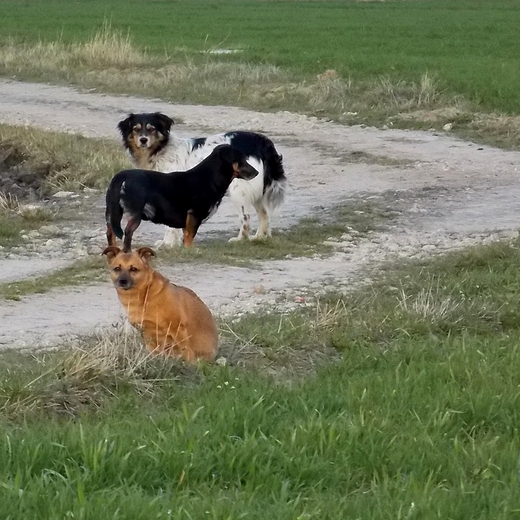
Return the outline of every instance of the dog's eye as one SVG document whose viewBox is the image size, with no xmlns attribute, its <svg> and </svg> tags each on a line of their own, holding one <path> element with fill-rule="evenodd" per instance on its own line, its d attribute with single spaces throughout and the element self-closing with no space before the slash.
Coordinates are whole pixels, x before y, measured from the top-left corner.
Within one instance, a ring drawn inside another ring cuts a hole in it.
<svg viewBox="0 0 520 520">
<path fill-rule="evenodd" d="M 156 129 L 150 124 L 147 124 L 146 126 L 146 130 L 150 132 L 152 132 Z"/>
<path fill-rule="evenodd" d="M 121 267 L 119 266 L 117 266 L 113 268 L 113 271 L 117 272 L 121 271 Z"/>
<path fill-rule="evenodd" d="M 133 266 L 130 267 L 130 272 L 137 272 L 138 270 L 139 269 Z"/>
<path fill-rule="evenodd" d="M 135 132 L 139 132 L 141 130 L 142 126 L 139 124 L 135 126 L 134 125 L 133 130 Z"/>
</svg>

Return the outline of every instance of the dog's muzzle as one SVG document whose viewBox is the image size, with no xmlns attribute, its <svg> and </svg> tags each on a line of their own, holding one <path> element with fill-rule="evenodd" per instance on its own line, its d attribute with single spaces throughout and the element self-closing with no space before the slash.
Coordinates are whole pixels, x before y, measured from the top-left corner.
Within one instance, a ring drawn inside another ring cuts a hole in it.
<svg viewBox="0 0 520 520">
<path fill-rule="evenodd" d="M 124 275 L 118 277 L 115 282 L 117 287 L 122 289 L 127 290 L 133 287 L 133 283 L 132 279 Z"/>
<path fill-rule="evenodd" d="M 149 143 L 149 138 L 144 136 L 141 136 L 139 139 L 139 146 L 142 147 L 147 147 Z"/>
</svg>

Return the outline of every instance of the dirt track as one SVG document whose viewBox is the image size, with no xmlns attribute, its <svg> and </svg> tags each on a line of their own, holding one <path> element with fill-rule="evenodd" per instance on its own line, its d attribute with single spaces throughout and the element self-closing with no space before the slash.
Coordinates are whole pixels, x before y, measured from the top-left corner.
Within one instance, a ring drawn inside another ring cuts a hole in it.
<svg viewBox="0 0 520 520">
<path fill-rule="evenodd" d="M 173 105 L 159 101 L 95 94 L 61 87 L 0 81 L 0 123 L 33 125 L 49 129 L 117 139 L 116 123 L 131 111 L 161 111 L 181 121 L 173 130 L 184 136 L 235 129 L 258 130 L 272 137 L 283 156 L 290 187 L 287 203 L 273 221 L 273 227 L 287 227 L 306 214 L 314 214 L 347 198 L 374 198 L 396 209 L 400 216 L 387 231 L 356 242 L 346 239 L 333 257 L 266 262 L 256 269 L 208 266 L 173 266 L 161 270 L 174 281 L 193 288 L 215 312 L 236 315 L 266 304 L 293 308 L 303 304 L 300 297 L 327 289 L 355 285 L 367 268 L 399 256 L 412 257 L 425 256 L 470 244 L 489 241 L 517 234 L 520 187 L 518 172 L 520 153 L 504 151 L 459 140 L 447 134 L 343 126 L 291 113 L 264 114 L 235 108 Z M 24 346 L 33 347 L 52 345 L 61 340 L 108 326 L 121 319 L 121 310 L 114 291 L 108 282 L 102 284 L 65 289 L 42 295 L 27 296 L 18 302 L 0 302 L 0 347 Z M 1 264 L 0 282 L 24 278 L 65 265 L 78 255 L 100 251 L 104 243 L 102 196 L 90 195 L 93 216 L 90 228 L 70 230 L 64 240 L 50 240 L 40 249 L 17 252 L 0 251 Z M 216 215 L 202 228 L 198 237 L 203 247 L 204 235 L 217 230 L 236 231 L 237 223 L 233 208 L 225 201 Z M 150 225 L 139 229 L 154 241 L 162 236 L 162 227 Z M 85 239 L 79 243 L 78 233 Z"/>
</svg>

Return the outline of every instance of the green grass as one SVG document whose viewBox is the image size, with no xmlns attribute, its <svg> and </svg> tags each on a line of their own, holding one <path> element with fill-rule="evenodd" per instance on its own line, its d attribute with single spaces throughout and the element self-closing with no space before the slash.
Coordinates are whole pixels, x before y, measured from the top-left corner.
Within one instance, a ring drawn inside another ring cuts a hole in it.
<svg viewBox="0 0 520 520">
<path fill-rule="evenodd" d="M 22 242 L 22 232 L 37 229 L 42 225 L 53 220 L 53 214 L 44 208 L 37 207 L 24 212 L 22 207 L 22 213 L 17 212 L 0 208 L 0 246 L 5 247 L 10 247 L 18 245 Z"/>
<path fill-rule="evenodd" d="M 374 284 L 347 295 L 328 295 L 294 313 L 255 315 L 221 324 L 227 366 L 184 367 L 174 362 L 144 356 L 138 337 L 117 330 L 108 338 L 89 338 L 78 348 L 29 356 L 14 352 L 0 353 L 0 500 L 4 519 L 195 518 L 233 519 L 238 518 L 505 519 L 520 515 L 519 480 L 520 377 L 519 244 L 503 243 L 390 269 Z M 329 67 L 361 83 L 382 73 L 393 77 L 386 100 L 402 92 L 394 87 L 401 81 L 417 81 L 426 70 L 437 76 L 441 88 L 462 94 L 484 108 L 519 113 L 513 87 L 519 73 L 515 50 L 519 12 L 512 1 L 332 2 L 204 2 L 152 2 L 114 1 L 45 2 L 4 0 L 0 34 L 34 46 L 40 40 L 87 41 L 106 18 L 152 52 L 196 64 L 217 60 L 278 66 L 270 77 L 280 81 L 309 79 Z M 359 224 L 329 223 L 316 235 L 314 221 L 274 238 L 284 254 L 324 254 L 321 237 L 343 235 L 347 224 L 363 234 L 361 226 L 382 221 L 359 213 Z M 273 257 L 267 242 L 219 252 L 217 244 L 208 243 L 209 256 L 221 255 L 226 263 Z M 72 270 L 28 286 L 14 284 L 9 290 L 14 297 L 79 280 Z M 213 47 L 241 47 L 244 53 L 216 58 L 196 55 L 196 51 Z M 136 68 L 129 89 L 143 90 L 143 68 Z M 80 269 L 94 277 L 103 275 L 100 262 Z M 196 251 L 180 253 L 190 261 L 208 253 Z M 67 80 L 68 64 L 62 76 L 46 72 L 54 80 Z M 349 93 L 333 81 L 324 88 Z M 83 60 L 88 49 L 81 48 L 75 59 Z M 107 182 L 96 174 L 90 182 Z M 72 140 L 71 153 L 80 145 Z"/>
<path fill-rule="evenodd" d="M 439 76 L 444 84 L 482 105 L 518 113 L 520 108 L 516 93 L 520 70 L 515 50 L 520 13 L 514 0 L 443 0 L 376 2 L 322 1 L 196 1 L 156 1 L 143 4 L 135 0 L 87 1 L 69 2 L 64 0 L 30 1 L 4 0 L 0 31 L 4 39 L 10 36 L 22 41 L 35 43 L 40 40 L 85 41 L 107 19 L 114 29 L 130 33 L 138 46 L 149 49 L 152 53 L 179 56 L 216 48 L 242 50 L 240 55 L 227 55 L 219 59 L 275 65 L 313 76 L 331 67 L 345 77 L 360 79 L 387 74 L 416 81 L 426 71 Z"/>
<path fill-rule="evenodd" d="M 517 266 L 520 256 L 517 244 L 500 244 L 451 255 L 428 263 L 403 266 L 364 291 L 323 299 L 316 307 L 287 315 L 254 316 L 228 324 L 233 332 L 224 337 L 227 351 L 237 351 L 233 366 L 204 366 L 187 370 L 171 362 L 122 363 L 110 343 L 104 353 L 112 359 L 109 368 L 101 371 L 102 362 L 93 363 L 87 343 L 78 354 L 72 351 L 29 358 L 5 353 L 0 376 L 0 410 L 4 417 L 0 439 L 0 497 L 5 518 L 163 518 L 367 518 L 376 519 L 411 518 L 510 519 L 520 512 L 518 489 L 520 406 L 520 314 L 516 302 L 520 284 Z M 308 351 L 323 352 L 333 344 L 343 355 L 343 360 L 320 368 L 303 378 L 281 366 L 289 350 L 303 360 Z M 269 355 L 270 365 L 256 367 L 238 352 L 245 344 Z M 119 344 L 129 343 L 121 334 Z"/>
<path fill-rule="evenodd" d="M 322 1 L 193 0 L 140 2 L 133 0 L 28 1 L 4 0 L 0 30 L 0 73 L 18 78 L 77 84 L 115 92 L 157 96 L 174 102 L 219 103 L 247 106 L 267 110 L 291 110 L 330 117 L 340 121 L 440 129 L 447 122 L 455 123 L 454 130 L 478 138 L 483 127 L 491 131 L 493 125 L 472 116 L 474 111 L 520 114 L 520 103 L 516 94 L 520 68 L 516 55 L 520 17 L 515 0 L 436 0 L 376 2 Z M 504 146 L 517 147 L 518 123 L 514 124 L 514 135 L 506 139 L 505 121 L 498 130 Z M 332 68 L 338 76 L 317 80 L 317 76 Z M 225 49 L 240 50 L 231 54 L 213 54 L 208 51 Z M 98 32 L 104 25 L 110 32 Z"/>
<path fill-rule="evenodd" d="M 21 231 L 26 228 L 21 218 L 15 216 L 11 213 L 0 211 L 0 246 L 4 247 L 14 245 L 19 243 L 21 239 L 20 234 Z"/>
</svg>

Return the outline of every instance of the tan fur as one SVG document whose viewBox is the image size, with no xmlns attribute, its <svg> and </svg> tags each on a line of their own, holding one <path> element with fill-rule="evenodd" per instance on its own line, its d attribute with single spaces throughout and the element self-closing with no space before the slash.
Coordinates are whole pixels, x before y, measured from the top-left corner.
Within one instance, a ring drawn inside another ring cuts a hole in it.
<svg viewBox="0 0 520 520">
<path fill-rule="evenodd" d="M 109 246 L 104 250 L 110 270 L 110 275 L 118 294 L 119 299 L 126 310 L 129 322 L 135 327 L 141 330 L 147 347 L 152 352 L 179 357 L 191 362 L 203 359 L 210 361 L 216 357 L 218 350 L 218 330 L 214 319 L 209 309 L 191 289 L 175 285 L 151 267 L 149 261 L 154 254 L 150 248 L 144 247 L 134 252 L 125 253 L 116 246 Z"/>
<path fill-rule="evenodd" d="M 141 148 L 136 146 L 132 140 L 131 145 L 131 150 L 132 156 L 135 162 L 137 167 L 143 169 L 151 169 L 150 154 L 150 150 L 146 148 Z"/>
<path fill-rule="evenodd" d="M 147 134 L 147 136 L 150 141 L 150 145 L 147 147 L 143 147 L 139 146 L 139 139 L 140 135 L 133 131 L 128 137 L 126 141 L 132 157 L 138 168 L 150 170 L 150 169 L 154 169 L 154 162 L 152 159 L 163 141 L 164 137 L 160 132 L 155 130 Z"/>
</svg>

